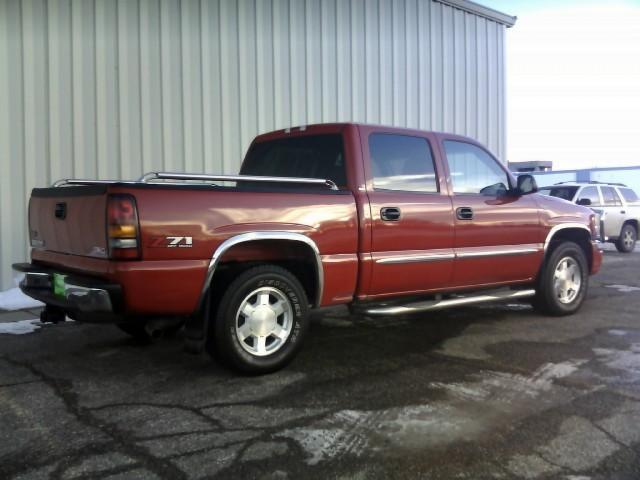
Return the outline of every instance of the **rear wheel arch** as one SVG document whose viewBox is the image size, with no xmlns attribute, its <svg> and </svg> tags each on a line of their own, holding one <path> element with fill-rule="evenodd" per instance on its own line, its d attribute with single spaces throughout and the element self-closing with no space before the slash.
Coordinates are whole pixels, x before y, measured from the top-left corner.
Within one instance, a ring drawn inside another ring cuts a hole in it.
<svg viewBox="0 0 640 480">
<path fill-rule="evenodd" d="M 274 232 L 252 232 L 240 234 L 225 240 L 216 250 L 213 255 L 208 268 L 201 296 L 200 306 L 216 292 L 215 285 L 218 281 L 224 285 L 228 285 L 227 279 L 232 279 L 247 270 L 261 264 L 277 265 L 289 271 L 298 278 L 305 290 L 310 304 L 316 307 L 321 303 L 324 285 L 324 272 L 319 250 L 315 242 L 307 236 L 297 233 L 272 231 Z M 243 253 L 261 246 L 270 250 L 270 258 L 261 259 L 257 258 L 246 261 L 239 261 L 235 260 L 238 256 L 242 257 Z M 280 252 L 274 256 L 274 252 Z"/>
<path fill-rule="evenodd" d="M 626 220 L 623 224 L 623 227 L 628 224 L 632 225 L 635 229 L 637 234 L 639 230 L 639 225 L 638 220 L 634 219 L 628 219 L 630 220 Z"/>
</svg>

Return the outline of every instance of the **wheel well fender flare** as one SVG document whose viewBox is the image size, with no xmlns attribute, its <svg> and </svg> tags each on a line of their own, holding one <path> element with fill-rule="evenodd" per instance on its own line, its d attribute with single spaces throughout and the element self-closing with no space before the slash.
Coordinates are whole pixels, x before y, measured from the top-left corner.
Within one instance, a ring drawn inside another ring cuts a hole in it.
<svg viewBox="0 0 640 480">
<path fill-rule="evenodd" d="M 318 307 L 321 304 L 324 287 L 324 271 L 319 249 L 317 245 L 312 239 L 305 235 L 298 233 L 282 231 L 262 231 L 260 232 L 249 232 L 236 235 L 229 238 L 220 244 L 213 253 L 207 271 L 201 293 L 198 308 L 202 309 L 206 300 L 216 269 L 225 253 L 233 247 L 239 244 L 249 242 L 276 240 L 288 241 L 302 243 L 313 252 L 316 278 L 316 286 L 314 306 Z"/>
<path fill-rule="evenodd" d="M 543 249 L 546 254 L 550 245 L 557 233 L 563 230 L 568 229 L 580 229 L 585 230 L 589 237 L 590 240 L 591 236 L 591 232 L 588 226 L 580 223 L 564 223 L 556 225 L 549 231 L 545 240 Z"/>
</svg>

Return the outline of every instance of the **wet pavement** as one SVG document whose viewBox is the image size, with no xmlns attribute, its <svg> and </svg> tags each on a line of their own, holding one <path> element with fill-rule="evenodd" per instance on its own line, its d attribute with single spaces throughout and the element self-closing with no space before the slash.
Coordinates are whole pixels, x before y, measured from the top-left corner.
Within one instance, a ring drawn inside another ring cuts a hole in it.
<svg viewBox="0 0 640 480">
<path fill-rule="evenodd" d="M 481 479 L 485 478 L 640 479 L 640 253 L 625 255 L 607 250 L 602 272 L 591 280 L 590 294 L 581 312 L 573 317 L 549 318 L 536 315 L 526 303 L 494 304 L 384 320 L 353 317 L 341 308 L 315 315 L 309 339 L 299 357 L 284 371 L 261 377 L 241 377 L 224 369 L 204 355 L 184 354 L 179 334 L 144 347 L 113 327 L 81 324 L 32 325 L 36 310 L 0 314 L 0 478 L 106 478 L 111 479 L 156 478 L 362 479 L 377 478 Z"/>
</svg>

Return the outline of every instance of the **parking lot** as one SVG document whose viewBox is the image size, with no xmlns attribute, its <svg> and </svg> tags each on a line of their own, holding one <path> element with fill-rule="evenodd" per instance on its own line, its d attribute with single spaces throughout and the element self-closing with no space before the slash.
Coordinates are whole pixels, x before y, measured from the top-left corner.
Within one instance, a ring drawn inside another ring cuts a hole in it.
<svg viewBox="0 0 640 480">
<path fill-rule="evenodd" d="M 640 276 L 640 254 L 623 255 L 607 248 L 601 273 L 591 279 L 589 298 L 579 315 L 563 318 L 538 317 L 527 304 L 489 305 L 437 312 L 422 316 L 375 320 L 351 317 L 346 310 L 336 309 L 315 316 L 311 334 L 300 356 L 285 370 L 263 377 L 242 377 L 225 370 L 205 356 L 184 354 L 180 335 L 145 346 L 136 343 L 113 326 L 70 323 L 42 326 L 29 334 L 0 334 L 0 478 L 262 478 L 266 479 L 337 478 L 517 478 L 636 479 L 640 477 Z M 2 326 L 29 327 L 36 311 L 1 313 Z"/>
</svg>

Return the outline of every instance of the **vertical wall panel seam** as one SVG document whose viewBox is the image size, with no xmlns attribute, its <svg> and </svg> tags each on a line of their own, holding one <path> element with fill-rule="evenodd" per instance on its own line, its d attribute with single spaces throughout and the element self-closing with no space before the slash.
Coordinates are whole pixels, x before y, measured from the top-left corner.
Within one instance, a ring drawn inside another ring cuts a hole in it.
<svg viewBox="0 0 640 480">
<path fill-rule="evenodd" d="M 255 53 L 254 58 L 255 80 L 254 88 L 255 92 L 255 109 L 256 129 L 257 133 L 263 133 L 260 130 L 260 96 L 258 84 L 259 80 L 259 76 L 258 47 L 259 41 L 257 24 L 258 26 L 257 3 L 259 0 L 253 0 L 254 17 L 254 25 L 253 25 L 255 33 L 254 40 L 254 49 Z"/>
<path fill-rule="evenodd" d="M 276 34 L 275 25 L 275 16 L 274 12 L 275 8 L 274 0 L 269 0 L 271 5 L 271 16 L 270 21 L 271 25 L 272 39 L 271 64 L 273 68 L 271 69 L 272 79 L 272 97 L 274 100 L 274 106 L 272 112 L 272 125 L 277 126 L 277 113 L 276 115 L 277 107 L 275 104 L 276 93 L 275 52 L 275 47 L 276 43 L 275 38 Z"/>
<path fill-rule="evenodd" d="M 490 77 L 489 72 L 492 66 L 489 64 L 489 60 L 490 56 L 489 51 L 490 46 L 489 43 L 489 21 L 485 21 L 485 32 L 486 54 L 486 61 L 488 68 L 486 74 L 487 79 L 486 84 L 486 95 L 487 99 L 486 106 L 486 135 L 487 135 L 486 139 L 482 139 L 482 141 L 488 143 L 489 137 L 489 131 L 491 127 L 490 107 L 489 103 L 491 99 L 490 94 L 490 89 L 491 87 L 488 81 Z"/>
<path fill-rule="evenodd" d="M 417 63 L 416 67 L 417 69 L 417 90 L 416 94 L 417 108 L 417 114 L 416 118 L 417 124 L 417 128 L 421 128 L 422 112 L 422 96 L 421 87 L 422 83 L 421 72 L 422 61 L 421 40 L 421 14 L 420 16 L 421 8 L 421 0 L 417 0 L 416 3 L 415 13 L 416 17 L 416 35 L 415 39 L 416 45 L 415 44 Z"/>
<path fill-rule="evenodd" d="M 474 17 L 475 29 L 475 40 L 476 56 L 475 87 L 476 93 L 475 97 L 476 109 L 475 113 L 476 131 L 476 137 L 479 137 L 481 116 L 480 109 L 480 94 L 481 96 L 480 87 L 480 43 L 479 38 L 478 17 Z"/>
<path fill-rule="evenodd" d="M 78 155 L 76 149 L 76 144 L 75 140 L 77 135 L 76 128 L 77 128 L 75 114 L 75 94 L 76 90 L 75 77 L 73 70 L 76 63 L 73 35 L 74 22 L 73 7 L 71 0 L 69 0 L 69 31 L 70 59 L 70 72 L 71 93 L 70 97 L 71 107 L 71 124 L 70 128 L 71 140 L 71 154 L 72 158 L 70 164 L 71 168 L 70 177 L 76 177 L 76 163 L 78 160 Z"/>
<path fill-rule="evenodd" d="M 390 96 L 391 102 L 391 124 L 396 125 L 395 119 L 396 115 L 395 86 L 396 88 L 395 67 L 396 58 L 395 53 L 395 30 L 394 25 L 395 21 L 394 8 L 394 0 L 390 0 L 390 52 L 391 80 Z"/>
<path fill-rule="evenodd" d="M 22 148 L 23 156 L 21 164 L 23 175 L 22 184 L 23 182 L 23 192 L 27 192 L 28 188 L 27 167 L 26 155 L 27 151 L 26 147 L 27 143 L 26 110 L 26 104 L 25 71 L 25 54 L 24 56 L 25 46 L 24 38 L 25 32 L 24 24 L 25 20 L 24 15 L 23 3 L 20 3 L 19 7 L 20 39 L 22 56 L 21 54 L 20 64 L 23 87 L 22 88 L 21 102 L 22 114 Z"/>
<path fill-rule="evenodd" d="M 222 6 L 221 4 L 223 0 L 219 0 L 217 4 L 218 13 L 217 18 L 218 24 L 216 27 L 218 34 L 218 47 L 219 51 L 218 58 L 218 81 L 220 97 L 220 107 L 221 113 L 223 108 L 223 99 L 224 91 L 222 83 L 223 72 L 222 65 L 222 12 Z M 221 157 L 220 160 L 221 173 L 227 173 L 224 151 L 224 135 L 225 127 L 224 129 L 225 122 L 220 120 L 220 137 L 222 146 L 220 150 Z"/>
<path fill-rule="evenodd" d="M 163 51 L 163 44 L 162 40 L 163 36 L 163 26 L 162 24 L 163 8 L 162 0 L 159 0 L 158 5 L 158 44 L 159 50 L 160 70 L 159 81 L 160 87 L 159 91 L 160 99 L 160 126 L 163 137 L 165 134 L 165 106 L 164 83 L 164 71 L 165 65 Z M 160 141 L 162 153 L 162 164 L 163 170 L 166 170 L 167 162 L 167 156 L 165 142 L 162 138 Z"/>
<path fill-rule="evenodd" d="M 364 91 L 363 120 L 364 122 L 368 121 L 369 117 L 368 106 L 369 90 L 368 77 L 367 73 L 368 69 L 369 52 L 368 48 L 367 35 L 367 3 L 363 2 L 362 14 L 363 16 L 363 50 L 364 60 L 363 83 L 362 87 Z"/>
<path fill-rule="evenodd" d="M 242 73 L 240 66 L 243 61 L 241 57 L 240 40 L 241 13 L 239 4 L 236 0 L 235 4 L 236 12 L 236 31 L 235 29 L 236 37 L 237 55 L 236 68 L 238 77 L 238 96 L 237 100 L 238 114 L 238 132 L 242 132 L 242 119 L 243 115 L 242 108 L 242 103 L 240 99 L 242 92 L 240 88 L 240 81 Z M 241 157 L 243 152 L 241 144 L 238 148 Z M 242 134 L 239 134 L 237 141 L 241 143 Z"/>
<path fill-rule="evenodd" d="M 358 109 L 357 104 L 358 95 L 354 94 L 354 82 L 356 76 L 354 70 L 354 55 L 353 57 L 354 33 L 355 29 L 353 24 L 354 20 L 353 9 L 355 0 L 350 0 L 349 3 L 349 48 L 349 62 L 351 66 L 351 77 L 348 82 L 350 90 L 351 103 L 350 101 L 351 109 L 350 120 L 355 119 L 355 113 Z"/>
<path fill-rule="evenodd" d="M 323 29 L 325 20 L 323 12 L 324 12 L 322 0 L 319 7 L 319 20 L 319 40 L 318 38 L 319 46 L 319 52 L 320 72 L 319 79 L 320 87 L 319 91 L 320 99 L 320 107 L 319 122 L 322 122 L 324 119 L 324 75 L 322 69 L 324 68 L 323 61 L 324 52 L 324 48 L 323 35 L 324 37 Z"/>
<path fill-rule="evenodd" d="M 96 0 L 93 0 L 92 4 L 93 6 L 93 42 L 94 50 L 93 55 L 94 77 L 94 95 L 93 99 L 94 109 L 93 122 L 96 135 L 94 143 L 94 152 L 95 168 L 96 178 L 99 177 L 99 136 L 98 129 L 99 131 L 98 118 L 98 103 L 97 78 L 98 74 L 97 63 L 97 55 L 95 51 L 97 48 L 97 9 Z"/>
<path fill-rule="evenodd" d="M 118 160 L 117 164 L 119 168 L 116 178 L 122 177 L 124 156 L 123 147 L 122 124 L 121 118 L 122 112 L 120 100 L 121 96 L 120 74 L 121 70 L 120 59 L 120 47 L 121 37 L 120 33 L 119 2 L 115 1 L 115 37 L 116 41 L 115 56 L 116 58 L 115 63 L 117 71 L 114 77 L 115 81 L 115 88 L 117 101 L 114 102 L 117 109 L 117 112 L 115 116 L 117 123 L 116 131 L 118 140 Z"/>
<path fill-rule="evenodd" d="M 303 56 L 304 62 L 304 75 L 305 81 L 303 82 L 304 90 L 304 96 L 305 98 L 309 97 L 308 78 L 308 63 L 307 46 L 308 42 L 307 21 L 306 22 L 307 14 L 307 3 L 303 1 L 303 8 L 302 31 L 303 46 L 302 51 L 304 52 Z M 309 116 L 309 106 L 305 99 L 305 101 L 305 123 L 310 123 L 308 122 Z"/>
<path fill-rule="evenodd" d="M 145 166 L 145 145 L 144 136 L 145 128 L 144 117 L 145 117 L 143 108 L 142 79 L 143 78 L 142 71 L 142 29 L 141 0 L 137 0 L 136 6 L 138 18 L 137 25 L 138 49 L 138 96 L 140 100 L 139 109 L 140 155 L 141 174 L 145 172 L 146 167 Z"/>
<path fill-rule="evenodd" d="M 289 79 L 289 92 L 290 96 L 289 107 L 289 122 L 288 126 L 293 126 L 294 120 L 294 109 L 293 105 L 295 100 L 292 94 L 294 80 L 293 76 L 293 30 L 291 10 L 291 0 L 287 1 L 287 19 L 286 23 L 288 28 L 288 43 L 287 47 L 288 67 L 287 75 Z"/>
<path fill-rule="evenodd" d="M 334 120 L 339 120 L 342 109 L 340 103 L 341 97 L 344 93 L 342 87 L 341 77 L 343 52 L 340 47 L 341 33 L 340 23 L 339 20 L 340 8 L 338 4 L 340 0 L 332 0 L 334 5 L 333 18 L 334 32 L 335 40 L 334 44 L 335 74 L 335 89 L 334 93 L 335 111 Z"/>
<path fill-rule="evenodd" d="M 53 110 L 51 106 L 52 99 L 51 84 L 51 25 L 50 27 L 51 17 L 49 7 L 49 3 L 45 1 L 46 13 L 45 23 L 47 31 L 46 36 L 47 67 L 46 76 L 47 87 L 46 88 L 48 93 L 47 98 L 47 105 L 48 109 L 47 116 L 48 122 L 47 126 L 48 146 L 48 159 L 47 163 L 49 166 L 48 179 L 47 183 L 50 184 L 54 181 L 53 177 L 53 158 L 51 144 L 52 134 L 51 130 L 52 126 L 52 120 Z"/>
<path fill-rule="evenodd" d="M 177 11 L 178 13 L 177 26 L 179 30 L 178 35 L 179 46 L 178 50 L 180 57 L 180 64 L 181 66 L 179 74 L 180 87 L 179 88 L 181 103 L 180 113 L 182 118 L 180 123 L 180 127 L 182 132 L 182 143 L 181 148 L 182 158 L 180 163 L 183 170 L 185 170 L 187 165 L 187 149 L 186 112 L 187 96 L 185 92 L 185 74 L 184 63 L 185 57 L 184 52 L 183 23 L 183 9 L 185 4 L 181 1 L 179 4 Z"/>
<path fill-rule="evenodd" d="M 453 105 L 451 123 L 453 132 L 458 133 L 457 131 L 457 109 L 458 105 L 457 90 L 457 80 L 458 70 L 456 62 L 458 60 L 457 49 L 458 38 L 457 36 L 455 16 L 456 16 L 456 10 L 452 8 L 451 11 L 451 20 L 452 42 L 451 48 L 453 60 L 452 65 L 452 73 L 451 77 L 453 82 L 452 97 L 452 101 Z"/>
</svg>

